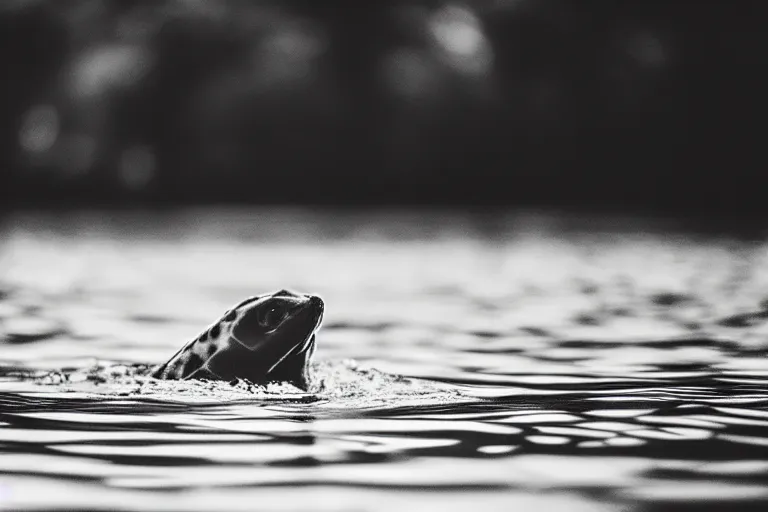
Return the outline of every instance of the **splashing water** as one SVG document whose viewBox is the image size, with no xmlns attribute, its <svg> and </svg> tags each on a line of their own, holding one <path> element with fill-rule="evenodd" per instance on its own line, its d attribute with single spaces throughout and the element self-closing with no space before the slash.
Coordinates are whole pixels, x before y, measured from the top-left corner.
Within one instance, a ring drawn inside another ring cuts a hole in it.
<svg viewBox="0 0 768 512">
<path fill-rule="evenodd" d="M 332 402 L 334 407 L 349 408 L 384 406 L 388 404 L 407 405 L 462 401 L 462 394 L 458 389 L 430 381 L 387 374 L 372 368 L 364 367 L 352 359 L 334 363 L 322 362 L 312 365 L 312 384 L 309 391 L 303 391 L 288 383 L 253 384 L 245 379 L 238 379 L 232 382 L 191 380 L 159 380 L 148 376 L 152 367 L 142 364 L 97 363 L 88 368 L 40 372 L 11 370 L 0 373 L 0 389 L 5 385 L 17 390 L 26 383 L 26 388 L 31 395 L 51 393 L 65 393 L 74 396 L 106 400 L 117 397 L 132 399 L 150 399 L 190 404 L 211 403 L 219 404 L 247 400 L 255 402 L 279 401 L 285 403 L 295 401 L 303 403 Z"/>
</svg>

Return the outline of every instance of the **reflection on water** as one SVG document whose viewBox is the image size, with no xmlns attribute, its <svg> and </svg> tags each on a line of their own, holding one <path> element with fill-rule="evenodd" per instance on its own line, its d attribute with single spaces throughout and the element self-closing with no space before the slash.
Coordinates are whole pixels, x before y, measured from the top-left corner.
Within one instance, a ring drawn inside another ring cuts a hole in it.
<svg viewBox="0 0 768 512">
<path fill-rule="evenodd" d="M 768 322 L 766 247 L 719 239 L 590 225 L 586 231 L 552 218 L 499 217 L 490 222 L 468 216 L 385 214 L 361 217 L 295 212 L 191 212 L 177 214 L 101 216 L 17 216 L 4 223 L 0 262 L 0 508 L 177 509 L 314 510 L 468 509 L 619 510 L 764 510 L 768 502 Z M 309 394 L 288 386 L 159 381 L 144 376 L 145 365 L 161 362 L 241 297 L 284 287 L 321 294 L 328 305 Z"/>
</svg>

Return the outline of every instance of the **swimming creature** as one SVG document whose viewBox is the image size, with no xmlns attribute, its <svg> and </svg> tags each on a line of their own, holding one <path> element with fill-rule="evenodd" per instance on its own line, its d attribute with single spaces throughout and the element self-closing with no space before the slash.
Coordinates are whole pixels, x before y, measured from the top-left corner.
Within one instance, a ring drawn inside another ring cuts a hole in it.
<svg viewBox="0 0 768 512">
<path fill-rule="evenodd" d="M 150 375 L 159 379 L 192 379 L 225 380 L 245 379 L 257 384 L 265 384 L 271 382 L 288 382 L 305 391 L 308 387 L 308 365 L 315 350 L 315 334 L 321 323 L 324 311 L 324 304 L 321 297 L 281 290 L 277 292 L 251 297 L 229 310 L 199 336 L 188 343 L 164 364 L 156 368 Z"/>
</svg>

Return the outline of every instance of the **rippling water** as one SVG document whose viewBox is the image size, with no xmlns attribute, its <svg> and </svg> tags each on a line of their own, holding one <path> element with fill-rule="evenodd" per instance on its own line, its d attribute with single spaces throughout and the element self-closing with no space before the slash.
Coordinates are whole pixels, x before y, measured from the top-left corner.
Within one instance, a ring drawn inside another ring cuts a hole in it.
<svg viewBox="0 0 768 512">
<path fill-rule="evenodd" d="M 18 214 L 4 219 L 0 244 L 0 509 L 179 510 L 466 510 L 469 506 L 486 510 L 766 510 L 768 493 L 768 245 L 633 223 L 602 224 L 554 217 L 387 213 L 361 216 L 297 211 L 187 211 L 179 213 Z M 327 305 L 309 393 L 288 386 L 156 381 L 142 376 L 142 365 L 160 363 L 242 297 L 286 287 L 322 295 Z"/>
</svg>

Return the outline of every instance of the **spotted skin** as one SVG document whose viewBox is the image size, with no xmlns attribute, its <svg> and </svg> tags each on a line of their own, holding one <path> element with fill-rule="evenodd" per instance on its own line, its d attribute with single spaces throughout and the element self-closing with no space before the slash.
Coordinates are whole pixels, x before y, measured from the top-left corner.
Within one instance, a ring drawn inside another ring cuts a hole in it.
<svg viewBox="0 0 768 512">
<path fill-rule="evenodd" d="M 238 378 L 261 384 L 272 382 L 289 382 L 303 389 L 308 387 L 308 366 L 315 349 L 315 332 L 319 327 L 324 311 L 323 301 L 317 296 L 293 293 L 284 289 L 277 292 L 251 297 L 232 308 L 195 339 L 189 342 L 164 364 L 157 367 L 151 374 L 155 378 L 173 380 L 187 379 L 232 380 Z"/>
</svg>

